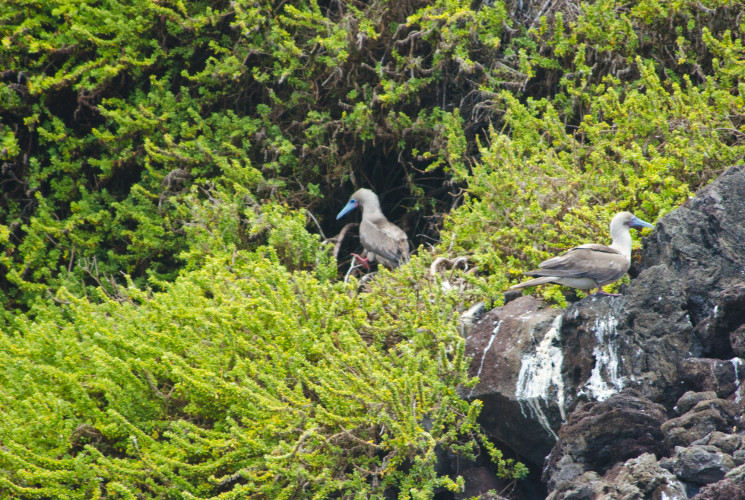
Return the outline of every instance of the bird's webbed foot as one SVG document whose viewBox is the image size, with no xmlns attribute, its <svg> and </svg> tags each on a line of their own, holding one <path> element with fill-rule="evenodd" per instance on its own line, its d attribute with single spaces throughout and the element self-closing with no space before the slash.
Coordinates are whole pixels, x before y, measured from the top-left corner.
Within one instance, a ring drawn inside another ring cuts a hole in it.
<svg viewBox="0 0 745 500">
<path fill-rule="evenodd" d="M 359 255 L 355 253 L 351 253 L 359 262 L 365 269 L 365 270 L 369 271 L 370 269 L 369 260 L 368 258 L 364 258 Z"/>
</svg>

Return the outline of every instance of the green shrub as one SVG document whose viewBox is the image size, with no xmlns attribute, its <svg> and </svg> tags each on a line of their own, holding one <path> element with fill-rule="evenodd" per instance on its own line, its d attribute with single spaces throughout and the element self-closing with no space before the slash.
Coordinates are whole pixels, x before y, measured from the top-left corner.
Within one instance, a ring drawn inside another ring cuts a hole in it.
<svg viewBox="0 0 745 500">
<path fill-rule="evenodd" d="M 104 298 L 98 305 L 63 290 L 56 296 L 60 306 L 37 305 L 33 310 L 35 320 L 24 323 L 15 335 L 2 335 L 2 412 L 0 483 L 7 492 L 26 497 L 85 498 L 102 494 L 125 497 L 197 496 L 278 498 L 382 495 L 385 490 L 400 491 L 401 498 L 428 498 L 435 487 L 457 489 L 463 480 L 439 476 L 434 472 L 438 451 L 450 449 L 470 457 L 477 451 L 472 440 L 483 439 L 475 422 L 481 402 L 465 402 L 455 389 L 469 386 L 463 340 L 455 330 L 458 295 L 424 279 L 427 263 L 418 258 L 398 274 L 381 273 L 370 293 L 358 294 L 356 284 L 324 283 L 302 271 L 290 272 L 258 250 L 208 258 L 200 269 L 186 274 L 160 293 L 143 293 L 131 285 L 116 300 Z M 503 476 L 522 475 L 524 468 L 504 460 L 491 448 Z"/>
<path fill-rule="evenodd" d="M 227 498 L 372 497 L 431 498 L 439 488 L 459 490 L 464 479 L 436 474 L 437 454 L 446 450 L 468 457 L 485 448 L 504 478 L 525 476 L 524 466 L 506 460 L 478 429 L 479 401 L 462 401 L 458 392 L 477 382 L 467 377 L 464 343 L 455 328 L 458 314 L 477 300 L 499 304 L 503 290 L 542 259 L 579 243 L 606 240 L 609 217 L 626 208 L 654 222 L 743 156 L 743 33 L 741 4 L 711 0 L 561 3 L 541 13 L 501 2 L 434 1 L 349 3 L 212 1 L 11 1 L 0 13 L 0 269 L 3 327 L 0 344 L 0 493 L 18 498 Z M 410 236 L 433 243 L 396 272 L 381 271 L 361 294 L 355 281 L 341 283 L 329 241 L 315 233 L 337 229 L 332 219 L 352 185 L 376 188 L 413 226 Z M 466 255 L 479 272 L 453 271 L 461 287 L 428 276 L 429 261 L 438 256 Z M 546 287 L 541 293 L 560 304 L 565 300 L 558 288 Z"/>
</svg>

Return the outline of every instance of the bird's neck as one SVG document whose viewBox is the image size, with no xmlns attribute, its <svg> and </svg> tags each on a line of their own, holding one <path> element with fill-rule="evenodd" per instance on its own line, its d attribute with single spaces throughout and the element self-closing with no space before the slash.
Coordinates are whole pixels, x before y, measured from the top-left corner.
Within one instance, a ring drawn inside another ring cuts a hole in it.
<svg viewBox="0 0 745 500">
<path fill-rule="evenodd" d="M 632 244 L 632 239 L 629 230 L 626 228 L 622 228 L 616 231 L 612 235 L 612 242 L 611 247 L 619 251 L 624 255 L 630 260 L 631 256 Z"/>
<path fill-rule="evenodd" d="M 370 202 L 362 206 L 363 218 L 370 220 L 375 220 L 381 218 L 385 218 L 381 210 L 380 206 L 378 202 Z"/>
</svg>

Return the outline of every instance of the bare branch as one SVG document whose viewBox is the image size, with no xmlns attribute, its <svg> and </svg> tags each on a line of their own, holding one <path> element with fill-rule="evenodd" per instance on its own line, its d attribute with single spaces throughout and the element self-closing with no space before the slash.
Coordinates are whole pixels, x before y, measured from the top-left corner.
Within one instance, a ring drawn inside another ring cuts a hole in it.
<svg viewBox="0 0 745 500">
<path fill-rule="evenodd" d="M 328 240 L 327 239 L 318 221 L 314 215 L 310 211 L 306 209 L 306 213 L 313 221 L 318 229 L 319 232 L 323 240 Z"/>
<path fill-rule="evenodd" d="M 338 260 L 338 256 L 341 246 L 343 240 L 349 230 L 359 226 L 359 223 L 347 223 L 342 229 L 338 235 L 325 241 L 334 242 L 335 244 L 334 250 L 333 254 L 334 258 Z"/>
</svg>

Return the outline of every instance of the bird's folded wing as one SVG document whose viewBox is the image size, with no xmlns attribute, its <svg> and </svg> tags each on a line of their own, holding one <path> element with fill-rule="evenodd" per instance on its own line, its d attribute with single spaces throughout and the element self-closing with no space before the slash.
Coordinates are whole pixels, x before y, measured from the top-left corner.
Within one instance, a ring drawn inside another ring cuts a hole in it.
<svg viewBox="0 0 745 500">
<path fill-rule="evenodd" d="M 593 244 L 576 247 L 559 256 L 547 260 L 541 263 L 539 269 L 525 273 L 532 276 L 547 276 L 581 278 L 592 278 L 599 283 L 603 283 L 617 280 L 627 272 L 630 263 L 622 253 L 611 247 Z"/>
<path fill-rule="evenodd" d="M 387 220 L 381 219 L 375 221 L 363 220 L 360 226 L 360 239 L 362 244 L 367 250 L 393 262 L 399 263 L 407 261 L 409 256 L 409 246 L 408 239 L 404 231 Z"/>
</svg>

